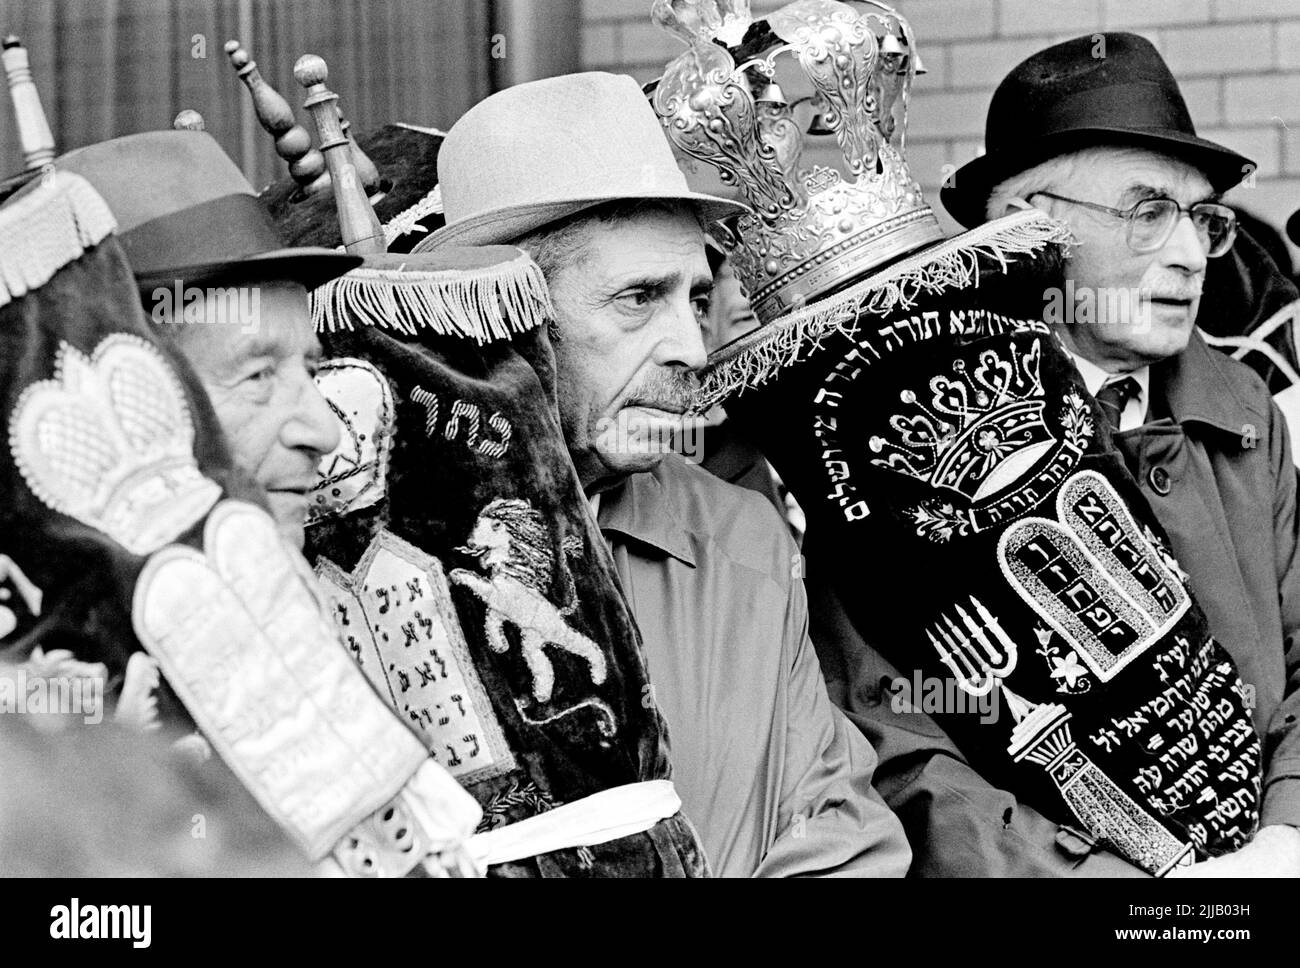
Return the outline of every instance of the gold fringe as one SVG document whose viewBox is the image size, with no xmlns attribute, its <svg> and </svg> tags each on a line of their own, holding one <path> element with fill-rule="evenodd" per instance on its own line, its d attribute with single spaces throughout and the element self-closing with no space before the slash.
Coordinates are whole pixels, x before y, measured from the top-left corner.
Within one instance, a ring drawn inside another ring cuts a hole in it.
<svg viewBox="0 0 1300 968">
<path fill-rule="evenodd" d="M 977 285 L 980 257 L 994 258 L 1004 272 L 1013 257 L 1036 253 L 1049 244 L 1070 244 L 1075 241 L 1066 224 L 1036 209 L 1028 209 L 981 226 L 904 259 L 842 291 L 767 324 L 720 349 L 710 360 L 695 402 L 695 409 L 706 410 L 736 392 L 759 386 L 818 347 L 823 339 L 837 333 L 852 334 L 862 314 L 884 315 L 912 306 L 920 296 Z"/>
<path fill-rule="evenodd" d="M 75 174 L 51 169 L 39 176 L 38 185 L 27 194 L 21 194 L 0 209 L 0 307 L 45 284 L 64 266 L 75 260 L 116 230 L 117 224 L 107 204 L 86 180 Z"/>
<path fill-rule="evenodd" d="M 527 255 L 521 252 L 516 258 L 484 268 L 431 270 L 397 268 L 383 269 L 361 266 L 311 292 L 312 319 L 317 332 L 333 332 L 340 329 L 350 330 L 356 325 L 373 325 L 414 335 L 427 328 L 439 334 L 472 338 L 480 344 L 507 338 L 537 327 L 552 316 L 553 311 L 543 273 Z"/>
</svg>

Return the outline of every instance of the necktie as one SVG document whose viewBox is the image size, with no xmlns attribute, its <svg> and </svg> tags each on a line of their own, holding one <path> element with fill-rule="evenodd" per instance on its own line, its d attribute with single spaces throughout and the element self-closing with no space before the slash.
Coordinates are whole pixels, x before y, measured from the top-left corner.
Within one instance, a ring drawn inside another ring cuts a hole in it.
<svg viewBox="0 0 1300 968">
<path fill-rule="evenodd" d="M 1139 396 L 1141 391 L 1138 381 L 1129 375 L 1104 384 L 1096 396 L 1097 402 L 1110 425 L 1113 434 L 1120 430 L 1121 416 L 1128 401 Z"/>
</svg>

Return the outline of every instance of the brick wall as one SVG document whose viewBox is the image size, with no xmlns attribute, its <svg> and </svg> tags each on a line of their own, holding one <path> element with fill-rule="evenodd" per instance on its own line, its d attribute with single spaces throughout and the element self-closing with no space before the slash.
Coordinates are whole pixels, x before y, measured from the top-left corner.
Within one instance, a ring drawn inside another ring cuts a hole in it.
<svg viewBox="0 0 1300 968">
<path fill-rule="evenodd" d="M 1239 187 L 1230 198 L 1280 228 L 1300 204 L 1300 0 L 900 0 L 895 4 L 915 28 L 922 59 L 929 72 L 915 82 L 909 114 L 908 155 L 912 170 L 938 209 L 937 186 L 948 173 L 979 153 L 987 107 L 994 87 L 1018 61 L 1052 43 L 1092 31 L 1123 29 L 1141 33 L 1157 46 L 1178 79 L 1199 133 L 1240 151 L 1260 165 L 1253 186 Z M 659 74 L 665 62 L 681 50 L 679 41 L 649 23 L 650 0 L 582 0 L 582 67 L 630 73 L 643 83 Z M 754 11 L 767 12 L 782 5 L 781 0 L 753 0 Z M 1300 247 L 1291 250 L 1300 265 Z"/>
</svg>

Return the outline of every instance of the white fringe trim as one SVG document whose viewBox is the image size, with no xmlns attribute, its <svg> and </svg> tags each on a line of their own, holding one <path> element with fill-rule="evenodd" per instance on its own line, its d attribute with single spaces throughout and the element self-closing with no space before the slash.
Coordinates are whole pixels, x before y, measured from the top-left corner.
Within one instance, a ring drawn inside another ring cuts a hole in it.
<svg viewBox="0 0 1300 968">
<path fill-rule="evenodd" d="M 392 218 L 383 226 L 386 246 L 390 246 L 397 238 L 411 233 L 417 229 L 422 232 L 428 231 L 422 226 L 418 226 L 418 222 L 430 214 L 442 214 L 443 206 L 440 184 L 413 205 Z"/>
<path fill-rule="evenodd" d="M 760 386 L 781 371 L 820 346 L 822 340 L 836 333 L 853 334 L 861 314 L 885 315 L 912 306 L 921 295 L 978 285 L 979 259 L 985 256 L 996 260 L 1003 272 L 1015 256 L 1037 253 L 1047 244 L 1070 244 L 1075 241 L 1067 225 L 1038 210 L 1028 209 L 978 227 L 904 259 L 838 293 L 764 325 L 719 350 L 711 359 L 694 405 L 702 411 L 747 388 Z"/>
<path fill-rule="evenodd" d="M 539 326 L 554 315 L 543 273 L 525 253 L 514 259 L 481 269 L 458 269 L 438 270 L 357 268 L 311 292 L 312 319 L 318 333 L 352 329 L 357 325 L 373 325 L 414 335 L 426 328 L 439 334 L 473 338 L 480 344 L 507 338 Z"/>
<path fill-rule="evenodd" d="M 1254 330 L 1244 335 L 1223 337 L 1213 336 L 1202 329 L 1198 330 L 1208 344 L 1226 351 L 1231 350 L 1231 358 L 1241 361 L 1252 352 L 1257 352 L 1269 359 L 1283 374 L 1292 386 L 1300 384 L 1300 376 L 1290 364 L 1276 349 L 1266 342 L 1267 337 L 1284 325 L 1300 323 L 1300 299 L 1287 304 Z"/>
<path fill-rule="evenodd" d="M 63 267 L 75 260 L 116 230 L 117 224 L 107 204 L 86 180 L 75 174 L 50 169 L 38 177 L 40 182 L 35 189 L 0 208 L 0 307 L 45 284 Z"/>
</svg>

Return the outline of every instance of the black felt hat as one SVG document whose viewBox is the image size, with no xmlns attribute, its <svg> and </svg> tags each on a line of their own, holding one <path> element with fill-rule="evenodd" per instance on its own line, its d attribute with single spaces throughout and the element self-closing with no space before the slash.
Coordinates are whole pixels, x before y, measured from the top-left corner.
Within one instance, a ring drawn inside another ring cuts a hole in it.
<svg viewBox="0 0 1300 968">
<path fill-rule="evenodd" d="M 1083 36 L 1046 48 L 1019 64 L 996 88 L 988 111 L 985 139 L 986 153 L 961 167 L 939 193 L 944 207 L 959 222 L 969 228 L 985 221 L 985 206 L 993 188 L 1006 179 L 1057 155 L 1097 145 L 1116 145 L 1146 148 L 1183 159 L 1201 169 L 1218 192 L 1231 188 L 1254 170 L 1254 163 L 1234 151 L 1198 136 L 1173 74 L 1150 42 L 1136 34 L 1115 32 Z"/>
</svg>

